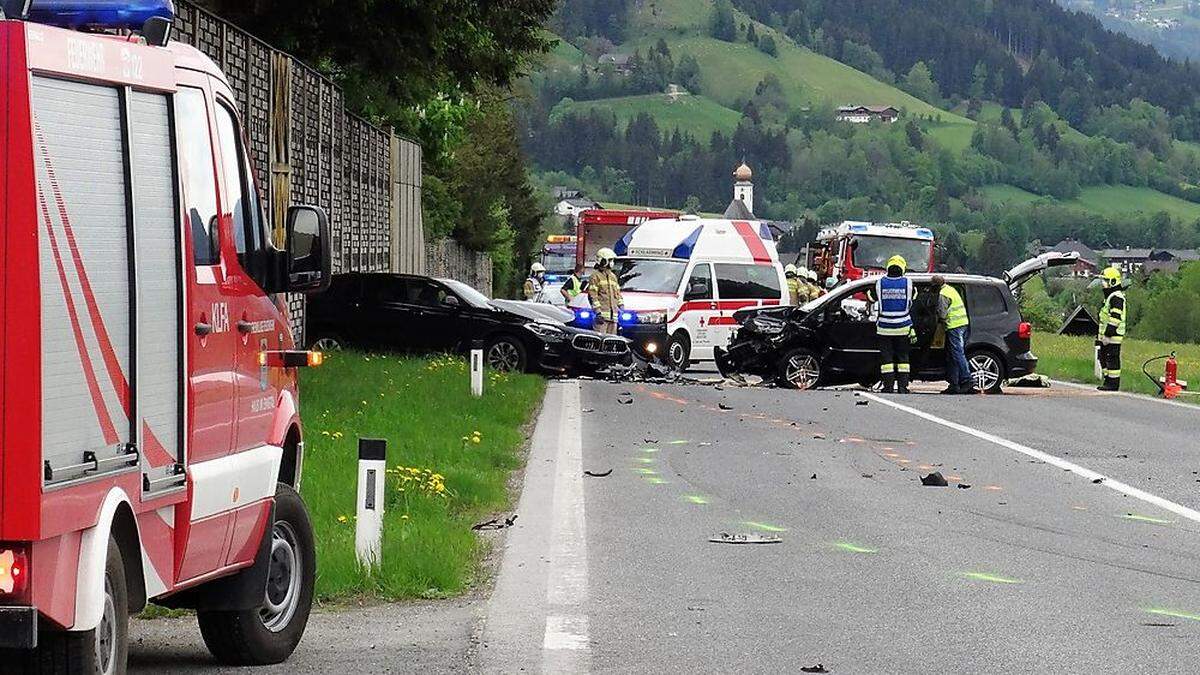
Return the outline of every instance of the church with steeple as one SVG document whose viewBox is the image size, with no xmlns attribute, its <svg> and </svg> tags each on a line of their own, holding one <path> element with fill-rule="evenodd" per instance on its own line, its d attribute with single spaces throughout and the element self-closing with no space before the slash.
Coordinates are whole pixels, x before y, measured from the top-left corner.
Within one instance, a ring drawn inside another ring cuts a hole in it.
<svg viewBox="0 0 1200 675">
<path fill-rule="evenodd" d="M 753 208 L 754 204 L 753 194 L 752 171 L 748 165 L 743 161 L 733 174 L 734 182 L 734 189 L 733 198 L 723 214 L 724 218 L 731 220 L 754 220 Z"/>
</svg>

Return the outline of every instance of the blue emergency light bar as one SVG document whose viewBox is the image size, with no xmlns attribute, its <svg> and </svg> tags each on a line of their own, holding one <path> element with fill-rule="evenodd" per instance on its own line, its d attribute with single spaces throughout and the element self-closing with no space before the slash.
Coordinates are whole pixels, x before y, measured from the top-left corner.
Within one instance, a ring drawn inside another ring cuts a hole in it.
<svg viewBox="0 0 1200 675">
<path fill-rule="evenodd" d="M 618 316 L 618 325 L 623 326 L 634 325 L 638 323 L 638 318 L 636 313 L 628 310 L 622 310 Z"/>
<path fill-rule="evenodd" d="M 175 8 L 172 0 L 33 0 L 26 18 L 34 22 L 67 28 L 81 28 L 92 27 L 141 29 L 149 19 L 160 18 L 169 22 L 174 20 Z"/>
</svg>

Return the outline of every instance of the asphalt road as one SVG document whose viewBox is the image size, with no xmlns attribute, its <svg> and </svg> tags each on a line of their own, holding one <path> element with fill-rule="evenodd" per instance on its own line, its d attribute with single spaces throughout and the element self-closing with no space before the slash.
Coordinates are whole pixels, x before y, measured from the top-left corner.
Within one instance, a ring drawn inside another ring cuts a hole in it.
<svg viewBox="0 0 1200 675">
<path fill-rule="evenodd" d="M 380 621 L 319 619 L 286 671 L 324 672 L 340 661 L 344 672 L 793 672 L 822 663 L 829 672 L 1194 672 L 1200 646 L 1200 501 L 1200 415 L 1193 409 L 1063 387 L 984 397 L 888 396 L 850 392 L 587 383 L 553 382 L 533 440 L 516 527 L 509 529 L 491 599 L 462 603 L 439 620 L 440 607 L 370 610 L 413 613 Z M 178 657 L 203 664 L 197 635 L 184 647 L 165 637 L 160 622 L 135 627 L 135 662 L 159 670 Z M 781 542 L 765 544 L 710 543 L 720 532 L 777 536 Z M 918 477 L 935 470 L 947 476 L 949 487 L 923 487 Z"/>
</svg>

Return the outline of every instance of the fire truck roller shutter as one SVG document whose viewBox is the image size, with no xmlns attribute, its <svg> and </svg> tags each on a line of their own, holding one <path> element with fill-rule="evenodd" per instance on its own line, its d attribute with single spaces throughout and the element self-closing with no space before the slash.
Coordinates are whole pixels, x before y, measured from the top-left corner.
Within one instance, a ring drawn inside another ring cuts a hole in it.
<svg viewBox="0 0 1200 675">
<path fill-rule="evenodd" d="M 142 457 L 142 470 L 150 479 L 151 484 L 171 487 L 170 482 L 157 480 L 174 473 L 175 464 L 181 461 L 180 447 L 182 394 L 181 385 L 182 353 L 181 302 L 181 256 L 169 103 L 166 95 L 132 92 L 129 103 L 131 162 L 133 180 L 137 299 L 137 401 L 139 445 Z"/>
<path fill-rule="evenodd" d="M 42 458 L 56 471 L 51 483 L 83 476 L 85 451 L 101 460 L 118 456 L 130 439 L 130 296 L 129 247 L 121 98 L 116 88 L 33 76 L 31 90 L 39 215 L 42 382 Z M 107 463 L 107 470 L 123 469 L 119 463 Z"/>
</svg>

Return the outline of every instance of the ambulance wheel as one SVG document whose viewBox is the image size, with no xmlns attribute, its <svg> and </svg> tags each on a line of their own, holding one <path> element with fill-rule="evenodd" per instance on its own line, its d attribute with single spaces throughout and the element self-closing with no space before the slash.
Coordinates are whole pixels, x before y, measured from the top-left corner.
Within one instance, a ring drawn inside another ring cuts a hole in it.
<svg viewBox="0 0 1200 675">
<path fill-rule="evenodd" d="M 129 621 L 127 587 L 123 561 L 117 541 L 110 537 L 108 546 L 104 582 L 104 603 L 100 623 L 94 630 L 73 632 L 42 630 L 39 636 L 39 645 L 36 650 L 21 652 L 16 656 L 0 651 L 0 659 L 8 663 L 22 663 L 17 659 L 25 659 L 19 672 L 42 675 L 62 675 L 78 673 L 95 673 L 99 675 L 125 675 L 128 646 L 128 625 Z"/>
<path fill-rule="evenodd" d="M 218 661 L 231 665 L 265 665 L 283 662 L 292 654 L 303 635 L 309 616 L 313 597 L 316 563 L 313 532 L 304 503 L 295 490 L 282 482 L 277 487 L 274 524 L 271 531 L 270 559 L 263 605 L 256 609 L 236 611 L 198 611 L 198 622 L 206 646 Z"/>
<path fill-rule="evenodd" d="M 819 384 L 822 375 L 820 359 L 814 352 L 801 348 L 790 351 L 784 355 L 780 365 L 780 374 L 778 383 L 781 387 L 802 390 L 814 388 Z"/>
<path fill-rule="evenodd" d="M 669 340 L 666 355 L 668 364 L 673 368 L 681 371 L 686 369 L 690 364 L 690 356 L 691 344 L 687 334 L 680 330 L 675 333 Z"/>
</svg>

